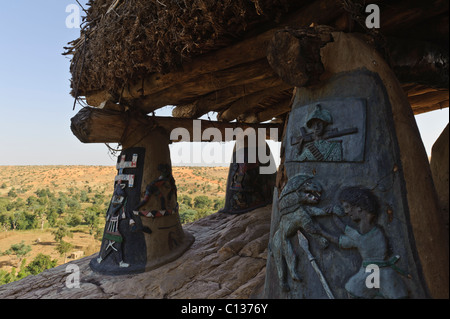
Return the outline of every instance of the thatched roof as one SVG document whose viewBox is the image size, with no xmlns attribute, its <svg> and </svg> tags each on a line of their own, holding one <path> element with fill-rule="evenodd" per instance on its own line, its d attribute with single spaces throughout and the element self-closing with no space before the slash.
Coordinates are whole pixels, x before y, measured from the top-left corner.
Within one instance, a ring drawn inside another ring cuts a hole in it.
<svg viewBox="0 0 450 319">
<path fill-rule="evenodd" d="M 75 51 L 74 60 L 78 60 L 80 55 L 85 55 L 86 63 L 82 74 L 79 63 L 73 63 L 71 69 L 75 82 L 81 72 L 80 88 L 82 92 L 100 89 L 119 89 L 126 82 L 152 72 L 165 73 L 176 70 L 186 61 L 195 56 L 224 47 L 240 39 L 246 32 L 263 23 L 274 21 L 291 8 L 286 0 L 145 0 L 126 1 L 116 0 L 90 0 L 81 37 L 70 44 L 69 51 Z M 84 49 L 86 35 L 88 42 Z"/>
<path fill-rule="evenodd" d="M 266 117 L 276 116 L 281 112 L 271 111 L 290 101 L 291 87 L 280 81 L 268 67 L 264 49 L 273 30 L 286 26 L 305 27 L 312 23 L 330 25 L 338 30 L 368 32 L 359 24 L 364 1 L 338 0 L 130 0 L 91 0 L 82 27 L 80 38 L 70 42 L 65 54 L 74 54 L 71 65 L 72 81 L 72 94 L 77 97 L 87 97 L 88 103 L 96 107 L 100 102 L 117 103 L 137 108 L 146 113 L 166 105 L 177 105 L 174 116 L 197 118 L 209 111 L 224 112 L 230 108 L 239 109 L 239 99 L 245 97 L 254 104 L 252 114 L 269 110 Z M 383 36 L 395 36 L 407 41 L 427 41 L 427 46 L 436 54 L 432 58 L 445 64 L 437 67 L 448 71 L 448 14 L 448 0 L 416 1 L 388 0 L 382 1 L 371 1 L 380 4 Z M 421 83 L 420 75 L 410 78 L 406 70 L 423 57 L 404 57 L 401 51 L 397 57 L 397 66 L 406 89 L 417 91 L 417 85 L 423 85 L 428 94 L 430 90 L 438 92 L 439 98 L 433 100 L 433 108 L 448 106 L 448 76 L 438 83 Z M 227 121 L 237 117 L 236 112 L 230 112 Z M 259 122 L 266 118 L 252 118 L 245 121 Z M 266 93 L 258 97 L 256 93 L 262 91 Z M 429 56 L 429 51 L 418 53 Z"/>
</svg>

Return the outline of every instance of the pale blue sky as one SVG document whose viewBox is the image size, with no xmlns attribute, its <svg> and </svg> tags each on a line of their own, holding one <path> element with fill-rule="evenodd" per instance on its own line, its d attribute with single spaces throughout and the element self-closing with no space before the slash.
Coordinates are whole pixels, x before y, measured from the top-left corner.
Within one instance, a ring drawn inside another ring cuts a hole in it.
<svg viewBox="0 0 450 319">
<path fill-rule="evenodd" d="M 73 111 L 73 98 L 69 95 L 70 87 L 69 58 L 61 55 L 67 43 L 79 36 L 79 29 L 70 29 L 66 27 L 66 7 L 70 4 L 76 4 L 75 0 L 15 0 L 2 2 L 0 9 L 0 112 L 1 123 L 0 128 L 0 144 L 1 150 L 0 165 L 114 165 L 116 160 L 110 156 L 106 146 L 102 144 L 82 144 L 70 131 L 70 119 L 79 111 L 80 105 Z M 448 122 L 448 108 L 416 117 L 428 152 L 435 140 Z M 168 116 L 171 110 L 167 109 L 158 114 Z M 272 145 L 275 157 L 278 155 L 278 149 Z M 80 1 L 83 5 L 88 1 Z"/>
</svg>

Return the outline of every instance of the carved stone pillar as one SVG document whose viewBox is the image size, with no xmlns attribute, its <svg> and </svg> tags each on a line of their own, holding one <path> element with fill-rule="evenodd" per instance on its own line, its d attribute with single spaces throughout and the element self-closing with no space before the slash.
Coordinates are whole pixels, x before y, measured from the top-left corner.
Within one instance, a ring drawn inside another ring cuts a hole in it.
<svg viewBox="0 0 450 319">
<path fill-rule="evenodd" d="M 91 260 L 90 265 L 93 270 L 102 273 L 115 275 L 148 271 L 174 260 L 180 256 L 190 247 L 194 240 L 193 236 L 183 230 L 179 219 L 176 186 L 172 174 L 169 147 L 169 138 L 167 132 L 161 128 L 151 129 L 139 126 L 127 131 L 122 144 L 124 149 L 118 159 L 117 167 L 118 173 L 115 179 L 115 191 L 107 213 L 105 229 L 100 253 L 97 257 Z"/>
<path fill-rule="evenodd" d="M 407 99 L 392 71 L 374 49 L 357 35 L 326 31 L 321 34 L 320 29 L 296 33 L 283 32 L 278 41 L 291 41 L 298 50 L 279 52 L 278 61 L 296 60 L 303 75 L 290 77 L 298 79 L 296 96 L 291 110 L 284 139 L 286 184 L 275 190 L 264 297 L 273 298 L 425 298 L 431 296 L 437 298 L 448 298 L 448 249 L 446 245 L 444 228 L 438 217 L 439 212 L 426 154 Z"/>
<path fill-rule="evenodd" d="M 268 162 L 262 164 L 257 153 L 260 151 L 258 147 L 249 147 L 247 144 L 241 148 L 237 142 L 233 150 L 232 160 L 230 166 L 226 189 L 225 206 L 220 212 L 231 214 L 239 214 L 248 212 L 260 207 L 266 206 L 272 202 L 273 189 L 275 185 L 276 173 L 275 163 L 268 144 L 264 142 L 265 151 L 264 155 L 268 158 Z"/>
</svg>

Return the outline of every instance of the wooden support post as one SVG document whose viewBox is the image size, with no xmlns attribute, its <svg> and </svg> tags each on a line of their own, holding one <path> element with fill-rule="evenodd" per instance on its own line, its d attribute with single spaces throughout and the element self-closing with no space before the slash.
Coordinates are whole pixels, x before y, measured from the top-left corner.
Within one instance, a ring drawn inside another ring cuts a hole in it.
<svg viewBox="0 0 450 319">
<path fill-rule="evenodd" d="M 151 127 L 134 119 L 134 127 L 126 129 L 122 126 L 118 133 L 122 136 L 115 142 L 121 141 L 123 148 L 117 165 L 118 173 L 115 179 L 115 190 L 107 213 L 105 229 L 101 249 L 98 257 L 91 260 L 90 265 L 93 270 L 104 274 L 117 275 L 149 271 L 174 260 L 183 254 L 194 243 L 194 237 L 183 230 L 180 220 L 178 208 L 176 183 L 172 175 L 172 170 L 169 147 L 169 133 L 162 127 Z M 102 127 L 107 127 L 100 121 L 94 121 Z M 127 123 L 112 116 L 119 123 Z M 111 134 L 116 139 L 118 135 Z"/>
<path fill-rule="evenodd" d="M 141 126 L 150 131 L 154 128 L 159 127 L 165 129 L 168 133 L 177 128 L 181 128 L 186 129 L 189 134 L 190 141 L 209 141 L 202 139 L 202 134 L 194 134 L 194 120 L 182 118 L 164 117 L 151 117 L 143 115 L 131 115 L 130 113 L 86 107 L 80 110 L 71 120 L 71 128 L 74 135 L 83 143 L 124 143 L 127 136 L 135 134 L 136 128 Z M 223 141 L 234 140 L 235 136 L 227 134 L 227 129 L 232 130 L 239 128 L 243 130 L 250 128 L 257 130 L 258 128 L 265 129 L 266 133 L 266 139 L 274 139 L 279 142 L 281 135 L 281 125 L 278 123 L 256 124 L 238 123 L 231 123 L 203 120 L 197 120 L 202 131 L 209 128 L 215 128 L 219 130 Z M 270 128 L 278 130 L 279 134 L 275 135 L 270 135 Z M 170 142 L 176 142 L 180 140 L 174 140 Z"/>
<path fill-rule="evenodd" d="M 277 34 L 272 42 L 269 59 L 273 68 L 282 79 L 298 88 L 293 108 L 290 114 L 287 132 L 283 143 L 285 151 L 285 165 L 288 178 L 285 188 L 278 190 L 280 212 L 273 210 L 276 217 L 288 213 L 301 198 L 293 202 L 290 191 L 296 190 L 296 197 L 302 189 L 321 188 L 314 180 L 322 182 L 325 192 L 337 192 L 347 184 L 356 185 L 359 191 L 366 186 L 376 193 L 383 207 L 379 214 L 388 214 L 378 221 L 384 229 L 390 228 L 391 244 L 406 247 L 403 253 L 404 264 L 414 275 L 405 283 L 413 288 L 409 295 L 420 298 L 429 294 L 435 298 L 448 298 L 449 259 L 447 238 L 440 214 L 437 198 L 434 188 L 427 156 L 408 99 L 394 73 L 378 53 L 363 36 L 315 28 Z M 332 275 L 326 268 L 327 259 L 334 261 L 332 271 L 348 271 L 348 267 L 341 268 L 336 264 L 339 259 L 348 260 L 343 251 L 331 249 L 327 251 L 320 245 L 312 248 L 318 260 L 323 262 L 321 269 L 332 283 L 333 291 L 343 297 L 345 292 L 352 292 L 357 279 L 353 276 L 343 289 L 343 283 L 335 282 L 339 275 Z M 322 143 L 308 142 L 308 126 L 313 125 L 309 119 L 325 123 L 338 131 L 347 127 L 353 127 L 353 137 L 341 135 Z M 283 240 L 282 234 L 290 234 L 286 224 L 284 219 L 271 225 L 276 228 L 271 231 L 273 256 L 268 265 L 266 281 L 266 294 L 279 288 L 273 287 L 273 263 L 281 260 L 277 248 Z M 322 158 L 317 146 L 323 148 L 330 143 L 347 143 L 338 157 L 332 157 L 330 152 L 326 153 L 327 158 Z M 314 278 L 307 287 L 309 279 L 302 277 L 301 296 L 320 294 Z M 285 251 L 292 282 L 297 282 L 298 274 L 294 268 L 296 259 Z M 388 183 L 375 173 L 384 169 L 394 178 L 388 189 L 379 184 Z M 385 290 L 386 294 L 399 297 L 405 293 L 393 287 Z M 319 231 L 329 240 L 335 243 L 335 235 Z M 351 243 L 339 242 L 339 248 L 354 247 Z M 283 281 L 283 269 L 278 268 L 279 281 Z M 288 282 L 283 282 L 284 294 L 289 290 Z M 410 235 L 397 239 L 399 231 Z M 333 175 L 338 179 L 337 184 L 333 184 Z M 294 297 L 299 291 L 290 289 Z M 356 138 L 364 138 L 363 142 L 356 142 Z M 346 229 L 344 236 L 350 235 L 350 230 Z M 305 180 L 311 179 L 310 183 L 304 186 Z M 312 273 L 300 267 L 302 272 Z M 309 143 L 316 147 L 305 147 Z M 287 217 L 295 219 L 295 214 Z M 362 246 L 357 249 L 362 253 Z"/>
<path fill-rule="evenodd" d="M 449 298 L 449 255 L 444 226 L 441 222 L 439 207 L 433 184 L 427 156 L 410 104 L 400 85 L 393 71 L 389 68 L 376 51 L 358 37 L 342 33 L 333 33 L 333 42 L 325 46 L 321 51 L 323 63 L 326 71 L 321 78 L 325 78 L 334 74 L 364 67 L 379 74 L 386 88 L 392 109 L 394 124 L 400 149 L 401 163 L 406 184 L 406 191 L 411 223 L 419 256 L 428 287 L 432 296 L 436 298 Z"/>
</svg>

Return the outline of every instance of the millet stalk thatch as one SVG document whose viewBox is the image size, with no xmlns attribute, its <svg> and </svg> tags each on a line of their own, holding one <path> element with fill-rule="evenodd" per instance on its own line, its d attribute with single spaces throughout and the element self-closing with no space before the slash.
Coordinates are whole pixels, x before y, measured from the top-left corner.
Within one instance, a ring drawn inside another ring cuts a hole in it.
<svg viewBox="0 0 450 319">
<path fill-rule="evenodd" d="M 326 25 L 338 31 L 363 33 L 386 58 L 400 80 L 416 114 L 448 106 L 448 1 L 438 0 L 425 4 L 421 1 L 377 0 L 372 2 L 378 4 L 382 13 L 380 30 L 369 30 L 364 26 L 365 2 L 356 0 L 196 0 L 91 0 L 88 4 L 79 39 L 70 42 L 64 54 L 73 55 L 71 66 L 72 96 L 85 98 L 89 106 L 101 106 L 119 104 L 121 109 L 130 108 L 146 114 L 166 105 L 174 105 L 173 117 L 197 118 L 211 111 L 219 113 L 218 119 L 225 121 L 235 120 L 255 123 L 281 116 L 289 111 L 289 103 L 293 87 L 280 79 L 266 63 L 266 49 L 276 31 L 285 28 L 303 28 L 313 25 Z"/>
</svg>

